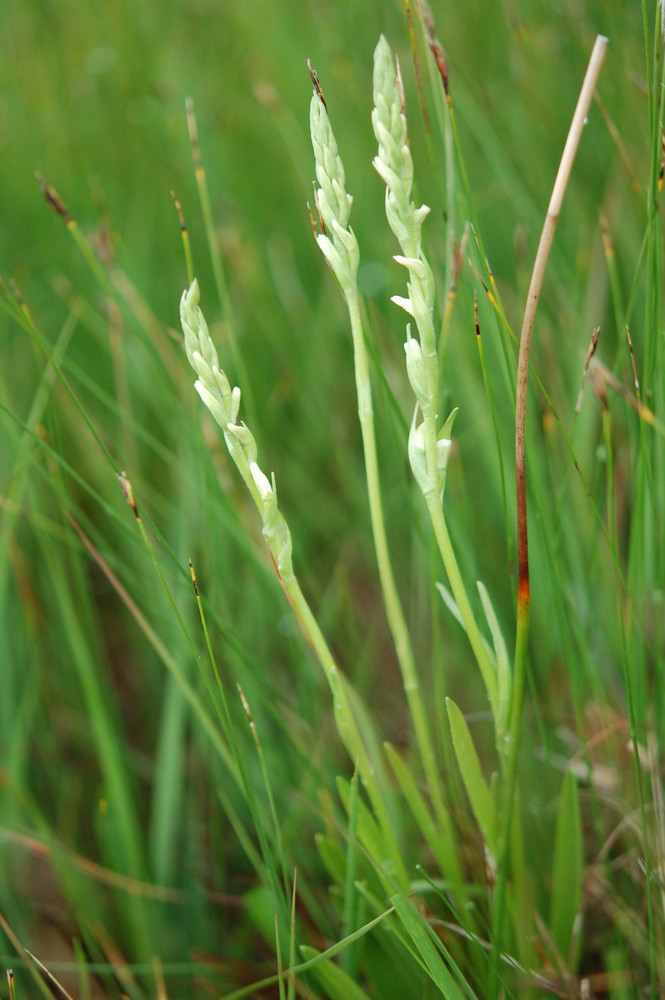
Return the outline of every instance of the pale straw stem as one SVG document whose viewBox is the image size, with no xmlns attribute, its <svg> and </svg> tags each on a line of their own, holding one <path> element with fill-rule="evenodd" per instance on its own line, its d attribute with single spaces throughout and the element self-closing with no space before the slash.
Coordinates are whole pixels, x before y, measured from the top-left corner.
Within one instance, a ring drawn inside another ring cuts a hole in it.
<svg viewBox="0 0 665 1000">
<path fill-rule="evenodd" d="M 521 334 L 517 373 L 515 442 L 518 564 L 518 597 L 513 691 L 503 793 L 497 881 L 492 920 L 492 957 L 494 989 L 498 993 L 498 966 L 502 943 L 506 885 L 511 823 L 514 803 L 521 732 L 521 721 L 525 690 L 530 608 L 525 456 L 525 430 L 530 349 L 536 312 L 555 229 L 572 167 L 608 43 L 607 37 L 597 36 L 581 89 L 555 181 L 536 256 L 526 304 Z"/>
</svg>

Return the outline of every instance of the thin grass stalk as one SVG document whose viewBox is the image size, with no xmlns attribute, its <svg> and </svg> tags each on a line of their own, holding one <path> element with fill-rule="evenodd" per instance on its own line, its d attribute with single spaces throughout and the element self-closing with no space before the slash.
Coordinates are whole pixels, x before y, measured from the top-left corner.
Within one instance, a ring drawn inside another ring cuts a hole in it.
<svg viewBox="0 0 665 1000">
<path fill-rule="evenodd" d="M 525 436 L 530 349 L 536 313 L 555 230 L 572 167 L 608 43 L 604 36 L 597 36 L 591 55 L 557 173 L 533 268 L 521 332 L 517 374 L 515 439 L 518 575 L 516 635 L 512 701 L 504 781 L 496 890 L 493 907 L 492 922 L 493 995 L 497 995 L 499 987 L 498 966 L 501 949 L 505 911 L 505 895 L 511 826 L 521 734 L 521 725 L 526 679 L 530 609 L 530 590 L 527 519 Z"/>
<path fill-rule="evenodd" d="M 19 963 L 22 962 L 25 969 L 33 979 L 36 990 L 36 992 L 41 994 L 46 1000 L 52 1000 L 53 994 L 51 990 L 35 966 L 35 962 L 31 961 L 34 957 L 31 952 L 24 948 L 19 938 L 6 920 L 3 914 L 0 911 L 0 926 L 16 951 L 19 957 Z M 14 989 L 14 978 L 12 970 L 8 970 L 8 975 L 10 994 Z"/>
<path fill-rule="evenodd" d="M 0 537 L 2 541 L 0 548 L 0 606 L 4 606 L 11 563 L 11 557 L 18 521 L 8 519 L 7 506 L 20 506 L 27 485 L 32 451 L 36 448 L 38 427 L 43 419 L 53 392 L 55 377 L 60 373 L 70 340 L 78 322 L 80 309 L 76 308 L 69 313 L 52 348 L 44 341 L 39 342 L 49 351 L 48 362 L 41 376 L 26 418 L 24 429 L 20 432 L 15 442 L 6 438 L 5 443 L 13 457 L 11 470 L 3 488 L 2 508 L 0 512 Z M 28 320 L 23 313 L 18 313 L 19 322 L 24 323 Z M 37 351 L 37 342 L 33 338 L 33 345 Z"/>
<path fill-rule="evenodd" d="M 455 151 L 459 173 L 475 241 L 481 258 L 481 263 L 486 279 L 480 279 L 488 298 L 499 318 L 503 327 L 514 340 L 515 336 L 505 313 L 498 288 L 485 251 L 475 208 L 473 196 L 464 158 L 455 109 L 447 78 L 442 78 L 448 114 L 450 142 Z M 506 341 L 502 337 L 501 342 L 506 377 L 510 377 L 511 361 Z M 450 173 L 454 172 L 449 164 Z M 452 205 L 448 208 L 452 212 Z M 453 158 L 451 153 L 451 163 Z"/>
<path fill-rule="evenodd" d="M 171 654 L 121 583 L 80 527 L 71 516 L 67 515 L 72 526 L 105 576 L 116 594 L 125 605 L 148 642 L 171 675 L 176 680 L 198 721 L 206 732 L 213 746 L 231 773 L 236 773 L 232 765 L 228 749 L 221 739 L 220 734 L 210 715 L 206 711 L 196 692 L 184 675 L 178 662 Z M 223 728 L 225 723 L 224 717 L 218 712 Z"/>
<path fill-rule="evenodd" d="M 41 192 L 47 204 L 64 222 L 78 249 L 95 278 L 106 295 L 116 303 L 129 329 L 134 332 L 149 351 L 152 359 L 159 362 L 156 370 L 162 373 L 164 365 L 164 354 L 155 345 L 150 332 L 143 324 L 111 279 L 100 263 L 89 242 L 84 235 L 78 223 L 63 200 L 54 188 L 37 172 L 35 176 L 40 186 Z M 31 322 L 27 310 L 21 310 L 22 318 Z M 168 387 L 172 387 L 172 382 L 168 381 Z"/>
<path fill-rule="evenodd" d="M 425 60 L 439 132 L 443 138 L 445 167 L 445 197 L 442 201 L 448 225 L 448 237 L 446 244 L 444 286 L 446 290 L 446 302 L 441 323 L 439 338 L 439 363 L 443 359 L 446 337 L 457 289 L 457 282 L 463 259 L 467 236 L 466 226 L 458 250 L 455 246 L 455 217 L 457 213 L 457 176 L 455 168 L 455 146 L 451 117 L 452 107 L 449 89 L 449 70 L 447 57 L 442 44 L 436 35 L 434 19 L 426 0 L 417 0 L 416 10 L 427 46 L 432 57 Z M 424 121 L 428 120 L 423 88 L 419 84 L 418 95 Z M 432 168 L 438 178 L 439 172 L 431 155 Z"/>
<path fill-rule="evenodd" d="M 194 275 L 190 238 L 181 204 L 174 191 L 170 191 L 178 217 L 186 267 L 188 286 L 193 281 Z"/>
<path fill-rule="evenodd" d="M 382 833 L 391 851 L 392 858 L 396 865 L 395 879 L 403 884 L 408 882 L 392 825 L 380 790 L 374 774 L 374 769 L 355 721 L 346 688 L 347 681 L 343 674 L 339 671 L 316 620 L 300 588 L 298 581 L 293 577 L 285 586 L 289 599 L 304 632 L 324 670 L 333 696 L 333 709 L 337 729 L 344 744 L 352 759 L 357 761 L 358 769 L 378 821 Z"/>
<path fill-rule="evenodd" d="M 99 676 L 99 665 L 93 659 L 89 637 L 91 623 L 88 591 L 80 562 L 71 557 L 68 564 L 56 550 L 52 540 L 42 535 L 42 565 L 53 585 L 58 617 L 66 636 L 66 643 L 79 684 L 90 724 L 102 779 L 99 810 L 101 833 L 100 839 L 113 864 L 136 880 L 144 880 L 146 871 L 146 861 L 131 779 L 120 749 L 120 738 L 115 713 L 109 710 L 106 690 Z M 145 906 L 141 900 L 122 900 L 127 929 L 138 948 L 145 953 L 151 947 L 153 929 L 148 920 Z M 106 807 L 101 808 L 102 799 Z"/>
<path fill-rule="evenodd" d="M 163 591 L 194 657 L 199 666 L 207 688 L 222 724 L 238 771 L 238 775 L 251 812 L 261 849 L 262 856 L 270 885 L 276 904 L 280 910 L 280 917 L 286 927 L 288 902 L 287 898 L 286 881 L 281 885 L 273 855 L 247 773 L 244 760 L 238 744 L 221 678 L 210 645 L 208 648 L 212 658 L 214 673 L 222 704 L 222 712 L 219 707 L 211 680 L 204 669 L 192 638 L 165 578 L 139 511 L 129 480 L 124 476 L 119 479 L 125 496 L 134 513 L 141 537 Z M 190 562 L 190 572 L 197 600 L 199 613 L 205 621 L 196 578 Z M 277 823 L 277 848 L 283 866 L 279 836 L 279 827 Z"/>
<path fill-rule="evenodd" d="M 240 685 L 238 683 L 238 691 L 248 721 L 261 771 L 274 833 L 275 850 L 281 870 L 283 889 L 286 899 L 289 890 L 288 877 L 284 852 L 282 833 L 279 820 L 279 816 L 274 797 L 268 769 L 256 725 L 247 699 Z"/>
<path fill-rule="evenodd" d="M 369 365 L 361 322 L 359 295 L 356 285 L 355 293 L 346 298 L 351 323 L 359 417 L 363 445 L 371 522 L 381 589 L 387 617 L 403 678 L 404 687 L 414 723 L 416 738 L 424 761 L 431 761 L 433 750 L 420 693 L 420 688 L 411 643 L 394 577 L 386 533 L 382 507 Z"/>
<path fill-rule="evenodd" d="M 653 48 L 649 45 L 649 19 L 644 1 L 642 5 L 651 150 L 647 213 L 648 219 L 644 245 L 646 273 L 643 363 L 640 388 L 643 399 L 652 392 L 655 410 L 662 401 L 662 347 L 663 305 L 662 278 L 662 241 L 660 211 L 662 182 L 663 126 L 665 63 L 663 59 L 663 12 L 661 2 L 655 5 Z M 664 503 L 662 485 L 663 446 L 660 437 L 655 438 L 641 421 L 636 469 L 637 486 L 631 533 L 629 581 L 642 580 L 642 587 L 633 586 L 631 591 L 642 603 L 652 589 L 662 585 L 663 571 L 661 546 L 655 542 L 660 537 Z M 633 644 L 639 641 L 639 653 L 631 664 L 627 651 L 624 614 L 619 586 L 617 581 L 618 612 L 624 651 L 623 669 L 641 823 L 645 871 L 651 994 L 658 994 L 658 949 L 653 898 L 652 872 L 647 822 L 646 781 L 641 762 L 640 746 L 649 744 L 648 729 L 651 721 L 648 705 L 661 705 L 660 671 L 655 671 L 655 690 L 649 690 L 649 677 L 643 639 L 634 639 Z M 656 721 L 657 732 L 661 731 L 662 721 Z M 616 531 L 615 523 L 610 523 L 610 531 Z M 607 436 L 611 432 L 608 419 Z"/>
<path fill-rule="evenodd" d="M 411 0 L 405 0 L 408 30 L 420 109 L 431 172 L 442 204 L 446 202 L 443 190 L 442 174 L 448 184 L 452 173 L 447 169 L 442 172 L 436 161 L 433 131 L 424 91 L 422 67 L 414 25 L 414 12 L 412 8 Z M 424 36 L 430 51 L 435 55 L 435 45 L 440 55 L 447 75 L 447 66 L 442 47 L 433 34 L 434 27 L 431 12 L 425 3 L 419 2 L 416 6 L 416 15 L 419 22 L 425 21 Z M 445 270 L 445 286 L 449 287 L 449 280 L 452 262 L 452 242 L 447 246 Z M 444 134 L 440 104 L 436 103 L 435 109 L 441 133 Z M 426 57 L 424 61 L 425 67 L 431 81 L 433 71 L 432 60 Z M 450 195 L 448 190 L 448 202 Z"/>
<path fill-rule="evenodd" d="M 36 326 L 29 314 L 17 308 L 14 313 L 15 317 L 24 330 L 28 333 L 37 347 L 44 353 L 51 367 L 85 423 L 86 427 L 93 437 L 100 450 L 116 474 L 120 471 L 112 455 L 65 375 L 56 352 Z M 30 428 L 21 422 L 18 423 L 30 434 Z M 11 293 L 7 292 L 10 301 L 15 300 Z"/>
<path fill-rule="evenodd" d="M 650 876 L 651 868 L 651 853 L 648 832 L 645 780 L 640 759 L 641 735 L 637 716 L 633 674 L 635 670 L 630 661 L 626 630 L 624 600 L 624 590 L 621 578 L 615 566 L 615 588 L 617 604 L 617 619 L 621 638 L 622 666 L 636 783 L 646 878 L 645 883 L 649 948 L 650 979 L 652 995 L 656 995 L 657 956 L 656 951 L 652 880 Z M 608 525 L 614 551 L 618 551 L 618 542 L 616 520 L 614 458 L 610 407 L 604 404 L 602 413 L 603 437 L 606 455 L 606 484 Z"/>
<path fill-rule="evenodd" d="M 512 566 L 514 557 L 513 546 L 513 536 L 509 528 L 508 495 L 507 485 L 499 427 L 499 423 L 490 379 L 486 363 L 483 340 L 478 315 L 477 299 L 474 293 L 474 319 L 476 334 L 476 342 L 483 379 L 490 415 L 495 443 L 500 481 L 506 540 L 508 564 Z"/>
<path fill-rule="evenodd" d="M 378 916 L 374 918 L 347 938 L 337 942 L 323 952 L 319 952 L 316 956 L 294 966 L 292 970 L 295 977 L 315 967 L 320 962 L 331 959 L 342 952 L 353 943 L 360 939 L 380 925 L 385 919 L 394 913 L 394 906 L 390 906 L 387 910 L 380 912 Z M 256 995 L 262 990 L 277 984 L 280 979 L 280 975 L 272 975 L 261 980 L 227 994 L 224 1000 L 240 1000 L 251 995 Z"/>
<path fill-rule="evenodd" d="M 356 769 L 352 777 L 349 788 L 349 800 L 348 813 L 346 859 L 343 904 L 342 936 L 346 937 L 351 934 L 357 925 L 355 881 L 357 874 L 357 845 L 356 840 L 357 832 L 358 794 L 358 774 Z M 356 949 L 350 948 L 343 953 L 342 966 L 347 973 L 352 976 L 356 975 L 357 964 Z"/>
<path fill-rule="evenodd" d="M 297 869 L 294 869 L 292 893 L 291 906 L 289 960 L 289 965 L 288 988 L 287 1000 L 295 1000 L 296 987 L 295 966 L 296 934 L 296 915 L 297 883 Z"/>
<path fill-rule="evenodd" d="M 221 726 L 228 741 L 229 748 L 220 736 L 219 728 L 205 709 L 198 695 L 183 674 L 177 660 L 163 644 L 113 573 L 77 524 L 70 516 L 70 521 L 84 543 L 133 617 L 178 686 L 207 737 L 231 776 L 243 793 L 248 803 L 261 848 L 262 854 L 258 855 L 240 820 L 234 812 L 228 799 L 220 792 L 220 797 L 225 814 L 229 819 L 238 840 L 256 872 L 270 883 L 278 903 L 285 906 L 274 871 L 274 865 L 251 784 L 248 779 L 214 655 L 210 644 L 206 621 L 195 576 L 191 568 L 192 579 L 207 645 L 220 695 L 221 707 L 215 695 L 211 680 L 205 671 L 201 671 Z M 131 491 L 128 495 L 134 501 Z M 282 922 L 286 918 L 283 911 Z"/>
<path fill-rule="evenodd" d="M 286 1000 L 286 995 L 284 987 L 284 975 L 282 953 L 282 949 L 279 930 L 279 920 L 276 913 L 274 916 L 275 942 L 275 947 L 277 966 L 278 986 L 279 1000 Z"/>
<path fill-rule="evenodd" d="M 231 352 L 231 357 L 240 382 L 245 386 L 250 386 L 243 356 L 238 344 L 236 319 L 226 277 L 219 240 L 213 217 L 207 180 L 200 146 L 193 97 L 186 97 L 186 116 L 196 180 L 200 203 L 216 288 L 223 314 Z M 250 388 L 245 390 L 245 401 L 252 423 L 256 415 Z M 188 261 L 188 284 L 191 285 L 194 276 L 189 276 L 190 261 Z M 187 248 L 185 244 L 185 252 L 187 256 Z"/>
<path fill-rule="evenodd" d="M 416 741 L 437 818 L 450 842 L 454 839 L 448 812 L 444 804 L 444 796 L 437 764 L 436 755 L 424 706 L 410 638 L 395 582 L 386 535 L 382 507 L 367 353 L 361 326 L 358 291 L 347 300 L 353 337 L 359 416 L 363 443 L 371 522 L 381 588 L 388 621 L 402 675 L 403 685 L 413 724 Z M 462 886 L 461 872 L 450 872 L 459 892 Z"/>
</svg>

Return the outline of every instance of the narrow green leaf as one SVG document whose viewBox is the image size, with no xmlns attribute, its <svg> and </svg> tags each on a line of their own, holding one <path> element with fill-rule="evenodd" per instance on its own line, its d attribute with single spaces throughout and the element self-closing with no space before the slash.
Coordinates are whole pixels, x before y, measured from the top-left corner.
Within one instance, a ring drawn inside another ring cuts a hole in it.
<svg viewBox="0 0 665 1000">
<path fill-rule="evenodd" d="M 330 1000 L 369 1000 L 369 996 L 356 983 L 347 973 L 328 959 L 321 957 L 319 961 L 315 961 L 320 954 L 316 949 L 306 946 L 301 946 L 300 951 L 305 960 L 312 963 L 309 968 L 311 972 L 317 979 L 325 991 Z"/>
<path fill-rule="evenodd" d="M 284 976 L 281 945 L 279 931 L 279 921 L 275 916 L 275 942 L 278 974 L 279 978 L 278 982 L 279 1000 L 286 1000 L 286 996 L 284 986 Z"/>
<path fill-rule="evenodd" d="M 495 721 L 498 716 L 498 699 L 496 674 L 497 670 L 495 656 L 485 638 L 481 636 L 483 646 L 489 661 L 485 670 L 479 663 Z M 460 609 L 452 594 L 444 584 L 437 582 L 436 587 L 446 607 L 465 633 L 467 632 Z"/>
<path fill-rule="evenodd" d="M 431 937 L 432 933 L 412 904 L 403 894 L 399 893 L 390 899 L 397 913 L 402 921 L 425 965 L 430 977 L 446 1000 L 464 1000 L 465 994 L 457 983 Z"/>
<path fill-rule="evenodd" d="M 509 903 L 515 928 L 515 941 L 519 962 L 526 968 L 535 968 L 538 961 L 535 945 L 536 935 L 534 916 L 536 909 L 534 897 L 534 869 L 528 864 L 525 844 L 521 800 L 518 792 L 515 797 L 511 824 L 510 845 L 511 867 L 511 884 L 509 888 Z"/>
<path fill-rule="evenodd" d="M 180 828 L 186 769 L 184 761 L 186 752 L 188 706 L 182 691 L 174 677 L 170 676 L 166 680 L 161 713 L 156 755 L 155 780 L 154 778 L 149 834 L 150 851 L 154 876 L 159 885 L 170 885 L 176 877 L 177 839 Z"/>
<path fill-rule="evenodd" d="M 463 878 L 452 833 L 452 822 L 448 829 L 443 829 L 436 824 L 425 800 L 418 788 L 413 774 L 392 746 L 385 742 L 385 750 L 409 809 L 436 861 L 442 875 L 449 881 L 458 901 L 465 898 Z"/>
<path fill-rule="evenodd" d="M 498 821 L 493 798 L 483 776 L 479 760 L 466 722 L 460 710 L 452 700 L 447 698 L 446 703 L 456 757 L 473 812 L 484 839 L 492 853 L 496 856 L 497 850 L 497 841 Z"/>
<path fill-rule="evenodd" d="M 477 586 L 492 639 L 494 649 L 497 673 L 497 699 L 495 717 L 495 726 L 498 735 L 505 731 L 509 723 L 511 702 L 512 680 L 511 667 L 504 638 L 488 592 L 481 581 L 477 581 Z"/>
<path fill-rule="evenodd" d="M 439 581 L 436 586 L 442 599 L 448 610 L 463 630 L 466 631 L 460 611 L 455 601 L 453 596 L 447 587 Z"/>
<path fill-rule="evenodd" d="M 550 929 L 560 954 L 564 961 L 569 961 L 574 926 L 580 904 L 583 861 L 582 839 L 577 782 L 573 773 L 569 770 L 564 779 L 560 808 L 558 812 L 554 853 L 550 918 Z"/>
<path fill-rule="evenodd" d="M 294 870 L 291 909 L 290 936 L 289 959 L 288 992 L 288 1000 L 295 1000 L 295 964 L 296 920 L 296 894 L 297 880 L 296 873 Z M 278 923 L 276 916 L 276 927 Z"/>
<path fill-rule="evenodd" d="M 315 834 L 315 840 L 316 846 L 320 857 L 329 876 L 338 887 L 344 885 L 345 871 L 345 854 L 339 844 L 333 842 L 331 838 L 323 834 Z"/>
<path fill-rule="evenodd" d="M 378 826 L 366 804 L 357 794 L 353 803 L 352 801 L 351 782 L 338 775 L 336 781 L 337 791 L 346 811 L 350 816 L 352 806 L 355 813 L 354 821 L 356 833 L 361 842 L 375 858 L 381 858 L 386 850 L 383 837 Z"/>
<path fill-rule="evenodd" d="M 358 773 L 356 769 L 352 778 L 349 789 L 348 820 L 343 910 L 343 937 L 347 936 L 354 930 L 356 922 L 356 904 L 358 895 L 355 889 L 356 871 L 356 837 L 358 794 Z M 354 972 L 354 951 L 348 948 L 344 953 L 342 959 L 345 972 L 350 975 Z"/>
<path fill-rule="evenodd" d="M 354 821 L 357 838 L 366 850 L 369 859 L 382 880 L 387 894 L 391 893 L 401 884 L 409 885 L 401 858 L 396 858 L 395 854 L 396 846 L 389 842 L 372 815 L 368 807 L 361 797 L 357 796 L 355 805 L 356 817 Z M 337 787 L 340 798 L 348 814 L 350 814 L 352 796 L 350 782 L 338 776 Z"/>
</svg>

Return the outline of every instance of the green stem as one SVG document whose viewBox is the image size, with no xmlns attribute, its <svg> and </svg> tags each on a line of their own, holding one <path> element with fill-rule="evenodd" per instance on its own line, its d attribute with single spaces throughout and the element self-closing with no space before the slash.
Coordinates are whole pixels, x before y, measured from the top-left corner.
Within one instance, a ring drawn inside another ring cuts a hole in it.
<svg viewBox="0 0 665 1000">
<path fill-rule="evenodd" d="M 364 453 L 371 522 L 383 601 L 402 676 L 403 685 L 413 723 L 416 741 L 429 787 L 436 818 L 442 829 L 445 841 L 452 846 L 454 842 L 453 827 L 444 801 L 434 746 L 424 706 L 411 643 L 394 577 L 386 535 L 381 499 L 371 387 L 368 358 L 362 327 L 358 292 L 355 288 L 353 294 L 347 294 L 346 299 L 351 323 L 359 417 Z M 463 887 L 462 874 L 454 851 L 449 851 L 451 871 L 446 872 L 455 888 L 458 898 L 462 899 Z"/>
<path fill-rule="evenodd" d="M 305 598 L 295 575 L 281 579 L 304 634 L 312 647 L 325 673 L 333 698 L 333 709 L 338 732 L 352 760 L 357 761 L 357 768 L 388 846 L 396 870 L 392 873 L 394 881 L 403 886 L 409 884 L 391 822 L 377 782 L 374 768 L 358 727 L 348 697 L 345 678 L 339 670 L 315 617 Z"/>
</svg>

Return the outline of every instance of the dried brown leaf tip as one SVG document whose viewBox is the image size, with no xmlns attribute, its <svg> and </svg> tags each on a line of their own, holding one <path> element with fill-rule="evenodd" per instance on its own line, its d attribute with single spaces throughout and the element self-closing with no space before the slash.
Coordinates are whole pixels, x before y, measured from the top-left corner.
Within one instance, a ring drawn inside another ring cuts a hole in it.
<svg viewBox="0 0 665 1000">
<path fill-rule="evenodd" d="M 196 598 L 198 601 L 200 598 L 200 594 L 194 568 L 190 558 L 189 563 L 190 574 Z"/>
<path fill-rule="evenodd" d="M 444 90 L 447 96 L 449 95 L 448 82 L 448 64 L 444 49 L 438 39 L 435 38 L 428 41 L 429 46 L 436 63 L 438 71 L 442 79 Z"/>
<path fill-rule="evenodd" d="M 586 380 L 589 372 L 589 367 L 597 349 L 600 333 L 600 327 L 596 327 L 593 331 L 586 357 L 579 391 L 575 409 L 575 414 L 580 413 Z"/>
<path fill-rule="evenodd" d="M 52 186 L 48 184 L 39 172 L 35 172 L 35 176 L 40 186 L 41 192 L 47 203 L 56 213 L 62 217 L 67 224 L 73 221 L 71 214 L 64 202 Z"/>
<path fill-rule="evenodd" d="M 588 370 L 589 381 L 593 392 L 604 410 L 608 408 L 607 388 L 610 387 L 616 390 L 620 390 L 622 388 L 611 372 L 604 363 L 596 358 L 592 358 L 589 363 Z"/>
<path fill-rule="evenodd" d="M 117 477 L 120 486 L 126 501 L 133 511 L 136 518 L 140 519 L 138 509 L 131 484 L 125 472 L 121 472 Z"/>
<path fill-rule="evenodd" d="M 436 36 L 434 20 L 431 10 L 427 4 L 422 0 L 422 16 L 428 45 L 433 56 L 439 73 L 441 77 L 446 95 L 449 96 L 448 83 L 448 67 L 447 58 L 445 52 L 441 43 Z"/>
<path fill-rule="evenodd" d="M 585 362 L 584 373 L 585 377 L 587 374 L 591 360 L 595 354 L 598 344 L 600 333 L 600 327 L 596 327 L 593 331 Z"/>
<path fill-rule="evenodd" d="M 315 69 L 313 68 L 309 59 L 307 59 L 307 65 L 310 76 L 316 93 L 319 98 L 327 111 L 327 104 Z"/>
<path fill-rule="evenodd" d="M 317 212 L 318 220 L 318 224 L 315 219 L 310 206 L 309 202 L 307 202 L 307 208 L 313 233 L 316 238 L 319 232 L 326 236 L 326 227 L 321 212 L 316 184 L 313 182 L 313 192 L 314 204 Z"/>
<path fill-rule="evenodd" d="M 172 189 L 170 193 L 171 196 L 178 215 L 180 228 L 181 232 L 187 232 L 187 227 L 185 222 L 184 215 L 181 204 L 174 191 Z"/>
<path fill-rule="evenodd" d="M 626 335 L 630 356 L 634 382 L 635 392 L 638 400 L 640 396 L 640 385 L 637 373 L 635 358 L 630 330 L 628 325 L 626 325 Z"/>
</svg>

